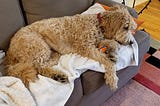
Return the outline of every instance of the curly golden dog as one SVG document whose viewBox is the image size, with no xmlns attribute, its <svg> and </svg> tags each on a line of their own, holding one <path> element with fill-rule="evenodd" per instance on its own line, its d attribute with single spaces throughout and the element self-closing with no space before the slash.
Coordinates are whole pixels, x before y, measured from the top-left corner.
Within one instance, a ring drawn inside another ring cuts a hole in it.
<svg viewBox="0 0 160 106">
<path fill-rule="evenodd" d="M 8 49 L 6 57 L 8 68 L 7 75 L 16 77 L 20 78 L 27 88 L 29 86 L 29 82 L 32 81 L 34 82 L 37 78 L 38 74 L 54 79 L 61 82 L 67 82 L 68 79 L 66 75 L 60 71 L 52 68 L 53 65 L 57 64 L 59 57 L 64 54 L 76 53 L 84 57 L 87 57 L 96 61 L 104 65 L 106 72 L 104 76 L 107 84 L 113 89 L 117 88 L 117 84 L 118 78 L 116 75 L 116 69 L 115 65 L 116 63 L 119 44 L 127 45 L 132 43 L 133 37 L 128 34 L 131 30 L 136 29 L 136 24 L 125 8 L 119 7 L 113 7 L 110 11 L 102 12 L 104 13 L 94 14 L 80 15 L 80 14 L 72 16 L 67 16 L 58 18 L 54 18 L 46 19 L 33 23 L 32 24 L 22 28 L 15 34 L 11 40 L 9 49 Z M 106 54 L 102 52 L 98 49 L 98 45 L 109 45 L 110 51 Z"/>
</svg>

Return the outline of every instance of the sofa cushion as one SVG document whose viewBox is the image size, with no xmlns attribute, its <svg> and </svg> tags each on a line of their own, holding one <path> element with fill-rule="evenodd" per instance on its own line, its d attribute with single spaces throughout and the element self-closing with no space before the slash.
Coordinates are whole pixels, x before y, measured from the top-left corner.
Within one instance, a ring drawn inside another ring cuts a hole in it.
<svg viewBox="0 0 160 106">
<path fill-rule="evenodd" d="M 149 33 L 148 33 L 144 31 L 137 30 L 135 36 L 135 38 L 138 44 L 139 48 L 139 57 L 141 57 L 149 50 L 150 46 L 150 37 Z"/>
<path fill-rule="evenodd" d="M 77 104 L 82 97 L 83 95 L 83 91 L 82 87 L 81 80 L 82 79 L 79 78 L 75 79 L 74 84 L 75 82 L 73 91 L 65 105 L 66 106 L 75 106 L 79 105 Z"/>
<path fill-rule="evenodd" d="M 82 81 L 83 91 L 85 95 L 88 94 L 89 94 L 96 90 L 104 84 L 104 74 L 102 73 L 97 72 L 89 70 L 87 72 L 83 73 L 81 77 Z"/>
<path fill-rule="evenodd" d="M 21 13 L 21 11 L 18 0 L 0 0 L 0 49 L 7 49 L 8 45 L 9 45 L 9 41 L 11 37 L 18 29 L 24 25 L 24 22 L 23 17 Z"/>
<path fill-rule="evenodd" d="M 28 23 L 29 24 L 34 22 L 35 21 L 46 18 L 55 17 L 68 16 L 83 12 L 84 11 L 93 3 L 93 0 L 22 0 L 23 8 L 24 6 L 24 11 L 25 11 Z"/>
</svg>

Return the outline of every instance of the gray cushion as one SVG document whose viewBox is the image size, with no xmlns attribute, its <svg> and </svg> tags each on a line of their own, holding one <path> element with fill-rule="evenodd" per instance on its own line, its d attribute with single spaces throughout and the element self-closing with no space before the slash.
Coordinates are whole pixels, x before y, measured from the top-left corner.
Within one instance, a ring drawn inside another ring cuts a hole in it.
<svg viewBox="0 0 160 106">
<path fill-rule="evenodd" d="M 139 53 L 139 57 L 142 57 L 144 54 L 145 53 L 149 50 L 150 44 L 150 37 L 149 33 L 143 31 L 137 30 L 135 36 L 135 38 L 139 46 L 139 50 L 140 48 Z"/>
<path fill-rule="evenodd" d="M 0 76 L 1 76 L 4 75 L 2 76 L 6 75 L 6 67 L 2 64 L 0 64 Z"/>
<path fill-rule="evenodd" d="M 66 106 L 77 106 L 77 104 L 82 97 L 83 95 L 83 90 L 81 82 L 81 79 L 79 78 L 75 80 L 74 83 L 74 88 L 72 93 L 65 105 Z"/>
<path fill-rule="evenodd" d="M 29 24 L 35 21 L 45 18 L 55 17 L 68 16 L 83 12 L 84 11 L 92 4 L 93 0 L 22 0 L 22 2 L 25 12 L 26 12 L 27 20 Z"/>
<path fill-rule="evenodd" d="M 103 85 L 105 81 L 104 78 L 104 74 L 102 73 L 89 70 L 87 72 L 83 73 L 81 77 L 82 81 L 82 84 L 84 91 L 83 91 L 85 95 L 88 94 L 89 94 L 96 90 Z"/>
<path fill-rule="evenodd" d="M 7 49 L 8 45 L 9 45 L 9 41 L 11 37 L 20 27 L 24 25 L 23 17 L 21 13 L 21 10 L 20 9 L 18 0 L 0 0 L 0 49 Z"/>
</svg>

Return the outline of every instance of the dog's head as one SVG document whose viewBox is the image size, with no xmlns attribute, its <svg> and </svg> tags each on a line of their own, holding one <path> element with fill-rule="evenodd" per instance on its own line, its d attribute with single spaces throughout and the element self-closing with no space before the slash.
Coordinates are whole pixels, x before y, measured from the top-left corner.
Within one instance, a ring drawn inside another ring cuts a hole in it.
<svg viewBox="0 0 160 106">
<path fill-rule="evenodd" d="M 116 6 L 116 7 L 111 8 L 110 11 L 107 11 L 101 14 L 101 18 L 102 18 L 101 20 L 100 27 L 102 31 L 102 32 L 108 40 L 109 39 L 114 39 L 120 43 L 125 45 L 130 44 L 131 44 L 133 40 L 133 36 L 130 36 L 132 35 L 128 33 L 131 33 L 135 28 L 136 30 L 136 26 L 137 26 L 131 15 L 129 13 L 127 9 L 123 7 Z"/>
</svg>

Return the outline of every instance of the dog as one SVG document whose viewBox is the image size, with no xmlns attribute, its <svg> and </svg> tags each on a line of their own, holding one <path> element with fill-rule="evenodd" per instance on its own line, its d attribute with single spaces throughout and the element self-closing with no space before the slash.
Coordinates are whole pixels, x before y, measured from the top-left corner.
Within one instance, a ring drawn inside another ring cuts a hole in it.
<svg viewBox="0 0 160 106">
<path fill-rule="evenodd" d="M 8 67 L 7 74 L 9 76 L 13 76 L 21 79 L 27 88 L 29 87 L 29 82 L 33 82 L 37 79 L 37 75 L 40 74 L 47 77 L 54 79 L 60 82 L 64 83 L 68 81 L 67 75 L 58 70 L 52 68 L 53 65 L 57 64 L 59 57 L 64 54 L 76 53 L 84 57 L 95 60 L 104 65 L 106 71 L 104 75 L 105 81 L 109 85 L 112 90 L 117 88 L 118 77 L 116 75 L 116 67 L 117 55 L 119 44 L 127 45 L 132 43 L 132 36 L 129 36 L 128 33 L 136 28 L 136 25 L 133 19 L 130 15 L 126 8 L 118 7 L 114 7 L 107 11 L 102 13 L 96 14 L 82 14 L 84 15 L 79 14 L 72 16 L 67 16 L 56 18 L 45 19 L 32 23 L 32 24 L 22 28 L 12 37 L 9 48 L 6 55 L 6 63 Z M 104 45 L 102 46 L 109 45 L 110 49 L 107 55 L 98 49 L 98 45 Z"/>
</svg>

